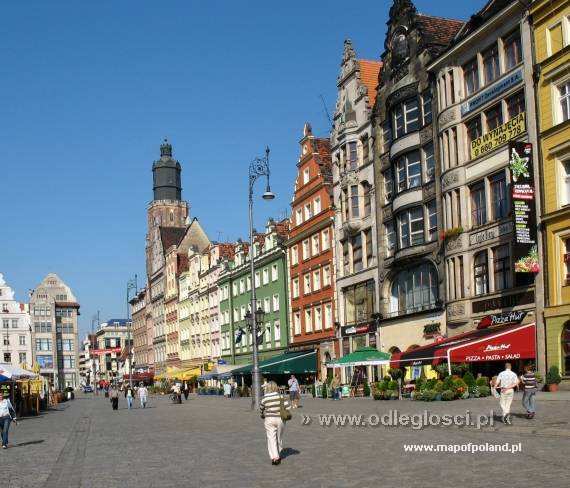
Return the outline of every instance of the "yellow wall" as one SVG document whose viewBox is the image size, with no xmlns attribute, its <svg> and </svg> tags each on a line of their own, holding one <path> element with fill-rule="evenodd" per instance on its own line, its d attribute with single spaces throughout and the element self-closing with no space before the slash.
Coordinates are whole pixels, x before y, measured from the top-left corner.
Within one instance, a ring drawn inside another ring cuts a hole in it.
<svg viewBox="0 0 570 488">
<path fill-rule="evenodd" d="M 565 249 L 563 238 L 570 237 L 570 206 L 564 207 L 561 159 L 570 158 L 570 121 L 562 122 L 556 120 L 555 112 L 557 100 L 553 97 L 558 83 L 567 79 L 570 74 L 570 3 L 566 0 L 540 0 L 532 3 L 531 12 L 534 27 L 535 63 L 540 64 L 540 78 L 538 84 L 538 113 L 540 128 L 540 139 L 542 160 L 540 169 L 542 178 L 543 202 L 542 216 L 545 224 L 547 270 L 546 274 L 548 298 L 545 309 L 547 366 L 555 365 L 560 367 L 562 373 L 570 375 L 570 371 L 564 371 L 562 358 L 561 337 L 563 326 L 570 317 L 570 287 L 565 284 L 566 269 L 563 260 Z M 561 29 L 554 28 L 561 21 Z"/>
</svg>

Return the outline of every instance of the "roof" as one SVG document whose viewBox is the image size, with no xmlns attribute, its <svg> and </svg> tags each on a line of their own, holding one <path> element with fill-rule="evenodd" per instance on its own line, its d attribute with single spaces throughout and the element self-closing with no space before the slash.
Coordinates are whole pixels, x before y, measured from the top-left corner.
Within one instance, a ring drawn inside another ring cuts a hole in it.
<svg viewBox="0 0 570 488">
<path fill-rule="evenodd" d="M 78 308 L 80 308 L 80 305 L 76 302 L 68 302 L 56 301 L 55 303 L 56 307 Z"/>
<path fill-rule="evenodd" d="M 512 3 L 512 0 L 488 0 L 481 9 L 471 16 L 471 18 L 466 22 L 461 30 L 457 34 L 454 40 L 455 44 L 478 28 L 498 12 Z"/>
<path fill-rule="evenodd" d="M 416 19 L 422 34 L 422 39 L 426 45 L 431 45 L 448 46 L 466 22 L 460 20 L 445 18 L 423 14 L 417 14 Z"/>
<path fill-rule="evenodd" d="M 361 82 L 368 88 L 369 106 L 373 107 L 375 103 L 377 93 L 378 79 L 379 73 L 382 67 L 382 61 L 366 60 L 362 59 L 358 61 L 360 68 L 360 74 Z"/>
<path fill-rule="evenodd" d="M 163 248 L 164 252 L 174 245 L 178 245 L 186 233 L 187 227 L 160 227 L 160 231 Z"/>
</svg>

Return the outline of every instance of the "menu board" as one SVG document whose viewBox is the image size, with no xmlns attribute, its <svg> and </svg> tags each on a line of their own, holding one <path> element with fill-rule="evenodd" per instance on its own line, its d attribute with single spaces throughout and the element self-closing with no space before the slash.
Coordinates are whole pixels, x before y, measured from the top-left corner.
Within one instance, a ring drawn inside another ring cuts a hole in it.
<svg viewBox="0 0 570 488">
<path fill-rule="evenodd" d="M 537 244 L 535 193 L 533 169 L 533 151 L 532 144 L 524 142 L 509 142 L 509 166 L 511 177 L 511 198 L 513 222 L 514 226 L 513 257 L 515 273 L 539 273 L 539 266 Z"/>
</svg>

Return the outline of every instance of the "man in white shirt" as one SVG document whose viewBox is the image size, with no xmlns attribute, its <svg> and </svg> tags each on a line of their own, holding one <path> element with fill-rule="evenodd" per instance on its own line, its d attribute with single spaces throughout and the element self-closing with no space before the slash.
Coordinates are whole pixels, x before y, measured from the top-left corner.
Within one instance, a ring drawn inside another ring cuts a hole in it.
<svg viewBox="0 0 570 488">
<path fill-rule="evenodd" d="M 511 369 L 511 363 L 505 363 L 505 370 L 500 373 L 497 377 L 496 387 L 501 389 L 500 396 L 500 404 L 503 414 L 502 419 L 505 424 L 512 424 L 511 419 L 510 410 L 514 395 L 514 389 L 519 383 L 519 378 Z"/>
</svg>

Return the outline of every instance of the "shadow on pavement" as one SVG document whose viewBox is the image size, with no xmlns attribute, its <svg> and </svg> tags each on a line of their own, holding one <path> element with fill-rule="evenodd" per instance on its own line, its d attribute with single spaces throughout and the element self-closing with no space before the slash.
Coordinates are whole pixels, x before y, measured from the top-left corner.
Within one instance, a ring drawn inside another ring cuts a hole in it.
<svg viewBox="0 0 570 488">
<path fill-rule="evenodd" d="M 43 438 L 39 440 L 29 441 L 16 444 L 12 445 L 13 448 L 22 447 L 30 445 L 40 444 L 44 442 Z"/>
<path fill-rule="evenodd" d="M 281 458 L 283 459 L 288 457 L 291 456 L 300 454 L 300 451 L 292 448 L 284 448 L 281 453 Z"/>
</svg>

